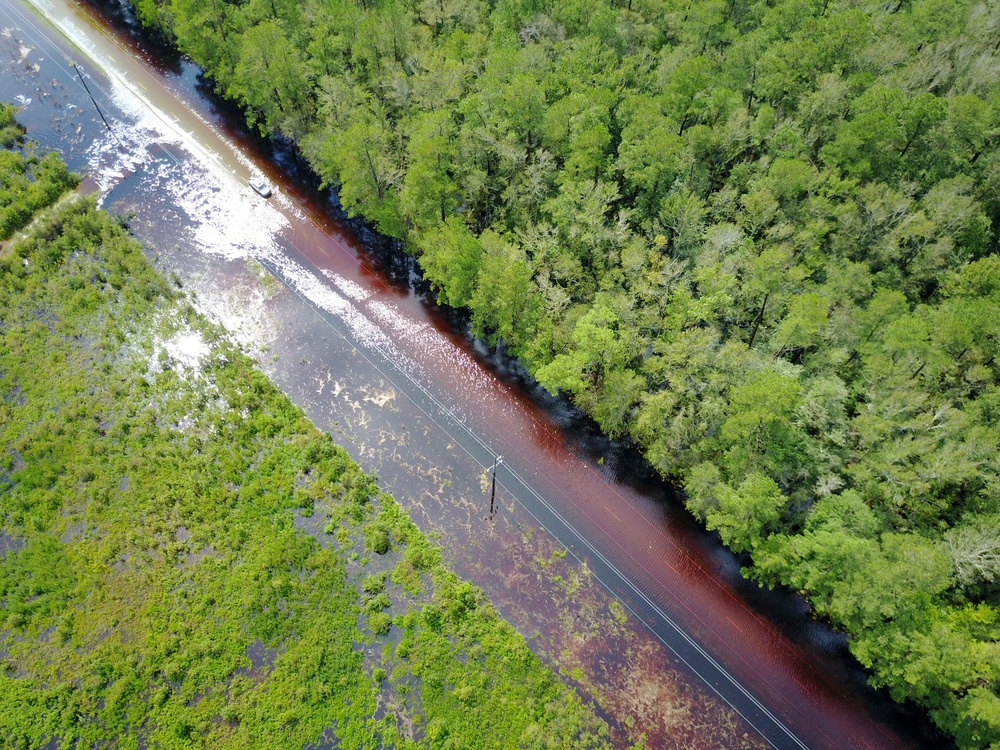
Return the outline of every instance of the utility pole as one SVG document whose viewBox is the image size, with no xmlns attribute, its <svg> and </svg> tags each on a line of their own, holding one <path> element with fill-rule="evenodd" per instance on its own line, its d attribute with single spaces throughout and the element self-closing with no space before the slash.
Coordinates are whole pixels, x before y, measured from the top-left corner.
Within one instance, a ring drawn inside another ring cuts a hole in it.
<svg viewBox="0 0 1000 750">
<path fill-rule="evenodd" d="M 490 504 L 489 520 L 492 521 L 495 515 L 495 511 L 494 507 L 495 502 L 496 480 L 496 470 L 498 465 L 502 463 L 504 457 L 500 456 L 496 456 L 494 462 L 492 469 L 492 486 Z"/>
<path fill-rule="evenodd" d="M 67 59 L 67 63 L 73 67 L 77 74 L 86 92 L 91 99 L 98 113 L 112 137 L 116 140 L 124 150 L 125 146 L 114 132 L 104 115 L 89 88 L 83 74 L 77 65 L 73 60 Z"/>
</svg>

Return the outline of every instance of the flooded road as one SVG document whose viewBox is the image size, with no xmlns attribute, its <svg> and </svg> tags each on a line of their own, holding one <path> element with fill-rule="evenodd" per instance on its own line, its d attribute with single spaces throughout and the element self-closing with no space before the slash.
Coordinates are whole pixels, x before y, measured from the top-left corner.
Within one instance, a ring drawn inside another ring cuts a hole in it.
<svg viewBox="0 0 1000 750">
<path fill-rule="evenodd" d="M 597 705 L 622 748 L 645 736 L 650 747 L 902 748 L 942 746 L 926 734 L 926 721 L 914 720 L 863 685 L 864 675 L 848 657 L 841 639 L 813 621 L 797 597 L 758 591 L 739 576 L 739 562 L 696 526 L 677 499 L 629 451 L 602 439 L 578 413 L 542 393 L 500 355 L 471 340 L 422 296 L 412 265 L 358 225 L 340 222 L 334 201 L 282 175 L 295 170 L 294 159 L 253 139 L 208 95 L 195 67 L 185 60 L 148 54 L 122 31 L 114 33 L 66 0 L 0 0 L 0 96 L 23 106 L 18 118 L 44 147 L 58 150 L 108 209 L 124 214 L 158 266 L 192 293 L 198 308 L 223 326 L 318 426 L 331 432 L 441 546 L 451 567 L 480 586 L 540 655 Z M 246 179 L 263 174 L 277 186 L 274 197 L 265 201 L 251 190 Z M 488 519 L 493 465 L 498 457 L 496 517 Z"/>
</svg>

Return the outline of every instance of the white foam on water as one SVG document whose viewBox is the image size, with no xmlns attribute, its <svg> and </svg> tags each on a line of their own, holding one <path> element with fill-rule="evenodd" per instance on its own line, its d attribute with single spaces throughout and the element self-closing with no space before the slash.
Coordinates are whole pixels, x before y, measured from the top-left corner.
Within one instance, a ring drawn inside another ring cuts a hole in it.
<svg viewBox="0 0 1000 750">
<path fill-rule="evenodd" d="M 282 253 L 267 259 L 268 264 L 276 269 L 279 275 L 291 289 L 324 311 L 336 316 L 346 324 L 353 339 L 359 344 L 379 352 L 402 369 L 413 372 L 416 366 L 403 353 L 386 333 L 350 301 L 297 262 Z M 344 286 L 352 292 L 364 291 L 352 282 Z"/>
<path fill-rule="evenodd" d="M 173 359 L 186 370 L 196 372 L 200 370 L 202 359 L 209 353 L 210 348 L 198 332 L 180 332 L 163 343 L 164 348 Z"/>
<path fill-rule="evenodd" d="M 353 281 L 327 269 L 322 272 L 344 294 L 354 300 L 368 321 L 374 321 L 382 338 L 391 342 L 403 342 L 399 345 L 392 343 L 394 361 L 409 364 L 407 371 L 415 381 L 420 381 L 419 374 L 423 372 L 416 362 L 432 362 L 438 376 L 457 384 L 462 383 L 465 401 L 484 409 L 510 409 L 509 403 L 504 399 L 495 397 L 506 389 L 483 369 L 470 353 L 462 349 L 428 323 L 416 320 L 401 311 L 389 301 L 374 296 Z M 416 354 L 415 361 L 399 347 Z"/>
<path fill-rule="evenodd" d="M 170 126 L 169 121 L 147 102 L 136 101 L 134 92 L 114 83 L 111 92 L 116 105 L 133 118 L 133 124 L 112 122 L 115 138 L 109 134 L 93 144 L 88 151 L 91 174 L 104 198 L 117 185 L 139 170 L 143 170 L 143 179 L 153 179 L 157 187 L 167 193 L 186 216 L 187 233 L 195 247 L 229 259 L 234 259 L 278 251 L 276 237 L 290 224 L 283 215 L 257 196 L 225 167 L 216 155 L 201 147 L 192 136 Z M 174 152 L 182 150 L 191 158 L 179 159 Z M 154 145 L 162 155 L 154 158 L 151 149 Z"/>
<path fill-rule="evenodd" d="M 225 165 L 221 157 L 204 144 L 175 117 L 157 107 L 116 65 L 73 20 L 53 7 L 50 0 L 30 0 L 51 21 L 108 76 L 109 92 L 89 77 L 88 84 L 96 97 L 108 96 L 128 121 L 104 113 L 112 127 L 87 149 L 89 168 L 103 200 L 126 179 L 150 181 L 154 190 L 165 192 L 182 213 L 183 232 L 197 250 L 230 260 L 250 257 L 273 269 L 289 288 L 312 304 L 344 322 L 356 344 L 380 353 L 416 382 L 427 379 L 425 371 L 393 339 L 402 339 L 406 347 L 421 355 L 438 354 L 457 364 L 457 372 L 478 381 L 486 377 L 478 365 L 427 324 L 416 322 L 383 303 L 372 303 L 371 294 L 357 283 L 327 271 L 324 279 L 287 254 L 278 242 L 290 225 L 289 218 L 307 220 L 301 210 L 279 192 L 268 201 L 259 197 Z M 221 308 L 217 303 L 208 311 L 243 343 L 261 331 L 237 311 Z M 248 156 L 220 138 L 218 147 L 227 149 L 226 157 L 252 170 L 256 166 Z M 185 363 L 183 347 L 167 350 L 177 360 Z M 202 125 L 215 129 L 199 116 Z"/>
<path fill-rule="evenodd" d="M 251 255 L 257 246 L 274 244 L 274 236 L 289 224 L 283 215 L 251 192 L 249 186 L 226 167 L 220 156 L 191 133 L 178 118 L 159 108 L 125 72 L 119 71 L 115 62 L 93 38 L 92 30 L 82 29 L 66 11 L 48 0 L 31 0 L 32 4 L 107 76 L 108 90 L 98 81 L 87 75 L 86 65 L 77 64 L 98 104 L 106 97 L 124 114 L 125 121 L 104 111 L 112 132 L 103 131 L 86 152 L 90 175 L 97 185 L 99 197 L 103 201 L 115 186 L 141 171 L 144 179 L 156 179 L 159 188 L 168 192 L 187 215 L 193 240 L 204 249 L 231 258 Z M 250 168 L 253 161 L 220 138 L 220 147 L 227 150 L 226 156 Z M 178 158 L 180 150 L 187 158 Z M 212 126 L 199 118 L 208 127 Z"/>
<path fill-rule="evenodd" d="M 138 126 L 128 126 L 120 120 L 110 120 L 116 137 L 112 137 L 108 134 L 93 143 L 86 151 L 89 176 L 96 182 L 99 198 L 99 203 L 103 203 L 109 192 L 125 178 L 149 162 L 148 147 L 156 142 L 155 135 Z M 157 169 L 157 165 L 149 165 L 151 169 Z"/>
<path fill-rule="evenodd" d="M 267 303 L 267 294 L 261 286 L 252 282 L 245 284 L 240 283 L 224 288 L 208 283 L 198 285 L 197 298 L 199 307 L 207 307 L 206 313 L 226 330 L 234 341 L 246 351 L 264 351 L 277 339 L 281 331 L 278 323 L 274 318 Z"/>
<path fill-rule="evenodd" d="M 347 296 L 356 301 L 362 302 L 368 299 L 370 293 L 355 282 L 345 278 L 334 272 L 327 269 L 322 270 L 323 275 L 331 281 Z"/>
</svg>

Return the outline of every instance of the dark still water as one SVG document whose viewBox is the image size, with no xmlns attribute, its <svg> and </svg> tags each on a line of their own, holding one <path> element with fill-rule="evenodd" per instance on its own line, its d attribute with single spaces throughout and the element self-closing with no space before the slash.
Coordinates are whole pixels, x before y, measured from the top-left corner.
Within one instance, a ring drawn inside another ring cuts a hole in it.
<svg viewBox="0 0 1000 750">
<path fill-rule="evenodd" d="M 538 653 L 599 707 L 622 748 L 646 735 L 650 747 L 906 748 L 943 746 L 923 718 L 914 718 L 864 686 L 865 675 L 848 656 L 841 638 L 814 622 L 799 598 L 750 587 L 739 575 L 739 562 L 693 522 L 676 497 L 627 448 L 609 443 L 567 405 L 542 393 L 499 353 L 488 351 L 428 302 L 408 260 L 353 222 L 344 223 L 332 199 L 295 180 L 298 166 L 290 154 L 257 141 L 208 92 L 193 64 L 151 50 L 131 29 L 61 0 L 0 0 L 0 98 L 22 104 L 21 121 L 44 147 L 58 150 L 108 209 L 131 216 L 130 224 L 156 263 L 191 291 L 200 309 L 222 324 L 319 426 L 332 432 L 439 543 L 452 567 L 481 586 Z M 246 179 L 263 174 L 277 186 L 267 202 L 249 189 Z M 491 468 L 497 456 L 497 515 L 490 521 Z M 67 58 L 83 70 L 95 106 Z"/>
</svg>

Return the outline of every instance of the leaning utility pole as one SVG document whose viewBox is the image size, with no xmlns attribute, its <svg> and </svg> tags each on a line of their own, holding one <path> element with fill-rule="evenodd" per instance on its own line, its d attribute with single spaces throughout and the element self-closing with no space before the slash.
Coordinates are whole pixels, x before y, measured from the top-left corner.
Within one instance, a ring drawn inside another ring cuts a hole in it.
<svg viewBox="0 0 1000 750">
<path fill-rule="evenodd" d="M 495 505 L 496 477 L 496 471 L 497 467 L 503 460 L 503 456 L 496 456 L 494 462 L 492 469 L 492 486 L 490 504 L 489 520 L 492 521 L 495 515 Z"/>
<path fill-rule="evenodd" d="M 75 62 L 71 60 L 66 60 L 74 68 L 83 86 L 94 105 L 112 137 L 124 148 L 124 145 L 114 132 L 90 90 L 82 73 Z"/>
</svg>

